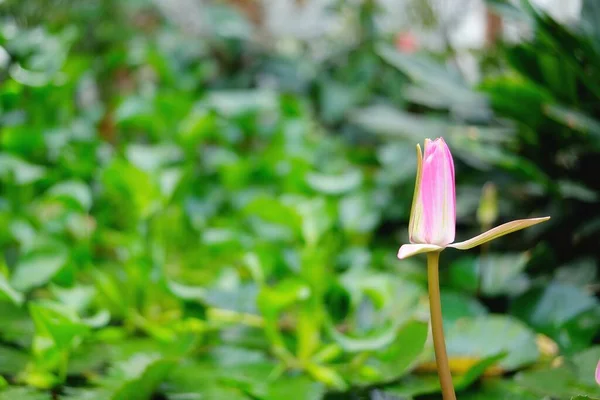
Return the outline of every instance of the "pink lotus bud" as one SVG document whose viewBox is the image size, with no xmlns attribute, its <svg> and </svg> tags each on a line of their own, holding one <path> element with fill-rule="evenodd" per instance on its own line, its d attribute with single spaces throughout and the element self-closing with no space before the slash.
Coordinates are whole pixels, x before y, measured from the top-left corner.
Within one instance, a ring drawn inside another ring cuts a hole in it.
<svg viewBox="0 0 600 400">
<path fill-rule="evenodd" d="M 441 137 L 432 141 L 426 138 L 423 157 L 418 146 L 418 155 L 417 178 L 409 226 L 409 236 L 411 243 L 420 244 L 430 244 L 444 247 L 453 242 L 455 237 L 456 206 L 455 185 L 455 175 L 452 155 L 446 143 Z"/>
<path fill-rule="evenodd" d="M 454 164 L 450 151 L 442 137 L 432 141 L 426 138 L 424 155 L 417 144 L 417 174 L 409 225 L 409 237 L 411 244 L 405 244 L 400 247 L 398 257 L 403 259 L 422 253 L 443 251 L 447 246 L 461 250 L 467 250 L 503 236 L 538 224 L 547 221 L 550 217 L 533 218 L 516 220 L 502 224 L 470 239 L 461 242 L 453 243 L 455 236 L 456 205 Z"/>
<path fill-rule="evenodd" d="M 595 379 L 599 386 L 600 384 L 600 361 L 599 361 L 596 368 L 595 373 Z"/>
</svg>

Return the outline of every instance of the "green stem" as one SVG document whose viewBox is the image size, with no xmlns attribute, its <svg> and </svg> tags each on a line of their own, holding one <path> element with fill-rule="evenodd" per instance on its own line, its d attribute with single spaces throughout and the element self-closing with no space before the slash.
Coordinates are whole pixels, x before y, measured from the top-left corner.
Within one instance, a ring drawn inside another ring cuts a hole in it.
<svg viewBox="0 0 600 400">
<path fill-rule="evenodd" d="M 444 400 L 456 400 L 454 389 L 447 356 L 443 329 L 442 312 L 441 305 L 439 281 L 439 252 L 427 252 L 428 270 L 428 283 L 432 332 L 437 368 L 442 392 Z"/>
</svg>

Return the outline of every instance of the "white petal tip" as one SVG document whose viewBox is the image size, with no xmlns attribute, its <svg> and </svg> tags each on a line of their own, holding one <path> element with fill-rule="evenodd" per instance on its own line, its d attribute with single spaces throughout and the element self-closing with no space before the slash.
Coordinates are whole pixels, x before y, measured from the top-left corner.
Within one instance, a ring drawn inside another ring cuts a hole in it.
<svg viewBox="0 0 600 400">
<path fill-rule="evenodd" d="M 439 251 L 444 248 L 436 245 L 428 244 L 406 244 L 401 246 L 398 252 L 398 258 L 402 260 L 413 256 L 417 254 L 435 251 Z"/>
</svg>

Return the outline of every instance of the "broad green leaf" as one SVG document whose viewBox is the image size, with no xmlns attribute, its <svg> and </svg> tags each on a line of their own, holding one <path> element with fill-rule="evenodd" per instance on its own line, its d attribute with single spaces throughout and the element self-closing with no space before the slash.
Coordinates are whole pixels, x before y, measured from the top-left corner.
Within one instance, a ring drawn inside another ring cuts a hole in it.
<svg viewBox="0 0 600 400">
<path fill-rule="evenodd" d="M 414 365 L 423 351 L 426 341 L 428 333 L 428 325 L 422 322 L 413 320 L 405 324 L 396 331 L 391 343 L 384 343 L 377 347 L 373 347 L 374 351 L 370 355 L 365 363 L 359 366 L 348 366 L 345 376 L 348 376 L 349 381 L 354 385 L 366 386 L 383 382 L 391 382 L 406 374 Z M 362 339 L 363 342 L 368 339 Z"/>
<path fill-rule="evenodd" d="M 25 367 L 27 363 L 29 358 L 27 354 L 17 349 L 1 345 L 0 348 L 0 374 L 7 375 L 15 375 L 21 372 Z"/>
<path fill-rule="evenodd" d="M 110 202 L 122 212 L 126 211 L 133 213 L 133 217 L 145 218 L 157 210 L 159 206 L 160 192 L 157 184 L 154 180 L 152 176 L 134 166 L 122 160 L 116 159 L 102 172 L 102 181 Z"/>
<path fill-rule="evenodd" d="M 323 384 L 316 382 L 305 376 L 300 375 L 294 376 L 285 375 L 275 380 L 269 385 L 265 400 L 320 400 L 324 398 L 326 392 Z"/>
<path fill-rule="evenodd" d="M 485 315 L 488 313 L 487 309 L 478 301 L 474 298 L 457 292 L 442 291 L 441 295 L 441 299 L 443 307 L 443 316 L 445 329 L 449 329 L 457 321 L 463 318 L 473 318 Z"/>
<path fill-rule="evenodd" d="M 155 172 L 160 169 L 181 161 L 183 155 L 182 154 L 180 148 L 174 145 L 165 144 L 163 145 L 153 145 L 131 144 L 127 148 L 126 153 L 128 161 L 139 169 L 149 172 Z"/>
<path fill-rule="evenodd" d="M 413 80 L 417 82 L 424 82 L 448 93 L 453 93 L 457 96 L 462 95 L 469 95 L 477 98 L 479 95 L 470 91 L 460 75 L 455 71 L 450 71 L 444 64 L 433 61 L 433 59 L 425 56 L 418 56 L 403 54 L 388 46 L 381 45 L 377 49 L 378 54 L 391 64 L 406 73 Z"/>
<path fill-rule="evenodd" d="M 593 190 L 577 182 L 565 180 L 556 181 L 558 189 L 565 198 L 573 199 L 588 203 L 594 203 L 598 201 L 598 194 Z"/>
<path fill-rule="evenodd" d="M 0 292 L 7 298 L 17 305 L 21 305 L 24 301 L 24 297 L 22 293 L 14 289 L 3 274 L 0 271 Z"/>
<path fill-rule="evenodd" d="M 540 400 L 540 397 L 520 386 L 512 380 L 504 379 L 490 379 L 488 380 L 483 380 L 480 385 L 469 390 L 465 393 L 461 393 L 461 399 L 470 400 Z"/>
<path fill-rule="evenodd" d="M 173 368 L 167 379 L 166 390 L 167 396 L 175 399 L 179 396 L 182 398 L 207 398 L 241 400 L 249 400 L 253 398 L 246 394 L 244 389 L 249 390 L 256 390 L 251 380 L 244 388 L 240 388 L 240 383 L 234 379 L 228 382 L 220 378 L 229 377 L 226 369 L 215 368 L 214 364 L 204 361 L 191 361 Z M 262 383 L 264 384 L 268 377 L 268 371 L 267 374 L 262 376 Z M 254 370 L 248 364 L 245 369 L 250 373 Z"/>
<path fill-rule="evenodd" d="M 594 376 L 594 371 L 600 357 L 600 347 L 596 346 L 574 356 L 566 361 L 560 366 L 554 368 L 550 367 L 534 370 L 519 373 L 515 378 L 518 383 L 532 392 L 540 396 L 549 396 L 568 399 L 572 396 L 583 395 L 581 396 L 600 397 L 600 388 L 595 381 Z"/>
<path fill-rule="evenodd" d="M 459 320 L 447 330 L 446 341 L 449 357 L 466 357 L 476 359 L 484 358 L 503 353 L 507 354 L 500 362 L 499 366 L 506 370 L 514 370 L 537 361 L 539 357 L 539 353 L 536 344 L 534 332 L 518 320 L 508 316 L 498 315 L 491 315 L 472 318 L 464 318 Z"/>
<path fill-rule="evenodd" d="M 80 322 L 78 316 L 71 310 L 57 303 L 45 302 L 38 301 L 34 303 L 29 303 L 29 309 L 36 328 L 36 336 L 34 344 L 34 351 L 42 354 L 52 346 L 56 346 L 60 350 L 68 349 L 78 344 L 82 338 L 89 330 L 87 326 Z"/>
<path fill-rule="evenodd" d="M 185 285 L 171 280 L 167 280 L 167 286 L 172 293 L 179 298 L 183 300 L 190 301 L 192 300 L 202 302 L 206 301 L 207 293 L 206 288 L 202 287 Z"/>
<path fill-rule="evenodd" d="M 0 390 L 0 400 L 52 400 L 52 396 L 50 393 L 38 391 L 34 389 L 22 387 L 9 387 L 3 390 Z"/>
<path fill-rule="evenodd" d="M 329 123 L 334 123 L 340 121 L 351 108 L 359 101 L 360 101 L 359 94 L 356 88 L 333 80 L 327 80 L 320 83 L 319 102 L 322 109 L 323 120 Z"/>
<path fill-rule="evenodd" d="M 477 266 L 481 276 L 481 292 L 486 295 L 491 296 L 497 296 L 506 294 L 511 295 L 517 295 L 526 290 L 529 286 L 529 282 L 527 277 L 523 273 L 529 259 L 528 253 L 501 253 L 503 254 L 492 253 L 488 254 L 482 255 L 477 258 Z"/>
<path fill-rule="evenodd" d="M 424 294 L 423 289 L 416 284 L 388 273 L 370 273 L 365 269 L 356 268 L 347 272 L 341 276 L 340 282 L 350 295 L 351 305 L 357 310 L 367 301 L 371 302 L 377 310 L 381 310 L 381 315 L 385 316 L 385 320 L 398 321 L 407 321 L 420 310 L 416 307 Z M 360 329 L 368 328 L 361 325 Z"/>
<path fill-rule="evenodd" d="M 464 375 L 460 376 L 460 377 L 455 384 L 455 388 L 458 390 L 463 390 L 471 385 L 481 376 L 482 376 L 487 369 L 495 365 L 507 355 L 504 353 L 500 353 L 500 354 L 487 357 L 481 360 L 467 371 Z"/>
<path fill-rule="evenodd" d="M 556 340 L 560 346 L 569 351 L 579 350 L 588 346 L 600 326 L 600 311 L 597 300 L 582 289 L 571 285 L 558 283 L 552 283 L 546 287 L 533 290 L 516 299 L 511 308 L 511 313 L 532 325 L 532 326 Z"/>
<path fill-rule="evenodd" d="M 537 127 L 544 120 L 543 109 L 543 105 L 554 102 L 553 95 L 545 88 L 538 85 L 532 81 L 529 81 L 517 76 L 512 75 L 510 76 L 488 78 L 480 85 L 484 92 L 488 93 L 494 108 L 497 112 L 501 114 L 522 122 L 533 128 Z"/>
<path fill-rule="evenodd" d="M 0 301 L 0 314 L 2 317 L 3 324 L 0 325 L 0 337 L 4 341 L 17 344 L 23 347 L 30 347 L 35 328 L 33 323 L 25 307 L 20 307 L 9 301 Z"/>
<path fill-rule="evenodd" d="M 389 46 L 379 45 L 376 49 L 377 53 L 387 62 L 407 75 L 417 85 L 406 88 L 405 96 L 411 101 L 434 108 L 444 108 L 464 117 L 475 119 L 489 118 L 488 102 L 484 96 L 471 89 L 467 83 L 455 69 L 450 69 L 448 65 L 437 61 L 428 55 L 420 54 L 404 54 Z"/>
<path fill-rule="evenodd" d="M 277 105 L 277 96 L 275 92 L 264 90 L 229 90 L 227 91 L 213 91 L 206 100 L 207 105 L 216 110 L 221 114 L 230 117 L 245 113 L 261 111 L 266 111 L 273 110 Z"/>
<path fill-rule="evenodd" d="M 399 327 L 398 324 L 390 324 L 379 331 L 359 338 L 352 337 L 339 333 L 333 325 L 330 323 L 326 325 L 328 333 L 336 343 L 340 345 L 345 350 L 349 352 L 370 351 L 379 350 L 388 346 L 394 341 L 399 331 Z"/>
<path fill-rule="evenodd" d="M 302 219 L 301 230 L 303 239 L 309 246 L 313 246 L 317 245 L 321 238 L 330 228 L 333 222 L 332 216 L 325 200 L 321 198 L 309 199 L 292 197 L 287 199 L 288 204 L 293 205 Z"/>
<path fill-rule="evenodd" d="M 3 179 L 7 179 L 7 175 L 12 176 L 17 184 L 24 185 L 32 183 L 44 177 L 46 173 L 46 169 L 41 166 L 35 165 L 9 154 L 2 153 L 4 154 L 0 154 L 0 173 Z"/>
<path fill-rule="evenodd" d="M 597 273 L 596 262 L 591 258 L 582 258 L 574 261 L 557 269 L 555 272 L 554 280 L 559 283 L 581 287 L 584 287 L 597 279 Z"/>
<path fill-rule="evenodd" d="M 92 195 L 90 187 L 80 181 L 64 181 L 57 184 L 52 187 L 47 191 L 46 195 L 52 198 L 65 199 L 77 205 L 83 211 L 89 211 L 92 205 Z"/>
<path fill-rule="evenodd" d="M 256 216 L 268 222 L 278 224 L 288 228 L 293 233 L 299 234 L 301 229 L 302 221 L 301 217 L 295 209 L 291 205 L 287 204 L 279 199 L 264 195 L 259 195 L 244 207 L 244 214 Z"/>
<path fill-rule="evenodd" d="M 120 364 L 116 367 L 123 373 L 124 383 L 120 385 L 116 391 L 110 398 L 112 400 L 142 400 L 151 398 L 154 392 L 160 384 L 164 381 L 175 365 L 175 361 L 160 358 L 144 354 L 139 354 Z"/>
<path fill-rule="evenodd" d="M 588 386 L 593 387 L 597 384 L 596 379 L 594 374 L 590 374 L 589 371 L 595 370 L 600 360 L 600 346 L 595 345 L 574 355 L 571 357 L 572 365 L 574 368 L 580 382 Z M 596 394 L 600 396 L 600 391 Z"/>
<path fill-rule="evenodd" d="M 479 266 L 475 257 L 468 255 L 462 255 L 454 260 L 446 270 L 447 271 L 439 271 L 446 274 L 446 282 L 451 287 L 466 293 L 474 294 L 479 290 L 480 282 L 480 277 Z"/>
<path fill-rule="evenodd" d="M 262 313 L 271 315 L 279 313 L 282 310 L 294 304 L 307 300 L 311 294 L 310 288 L 304 283 L 298 280 L 290 279 L 283 281 L 272 287 L 265 286 L 261 290 L 258 296 L 257 303 L 259 308 Z"/>
<path fill-rule="evenodd" d="M 360 170 L 353 169 L 341 174 L 336 175 L 330 174 L 326 174 L 313 172 L 306 175 L 307 184 L 313 189 L 318 192 L 330 195 L 340 195 L 357 189 L 361 184 L 363 179 Z"/>
<path fill-rule="evenodd" d="M 402 380 L 390 388 L 383 391 L 386 393 L 403 396 L 413 396 L 437 393 L 440 392 L 440 385 L 437 376 L 412 376 Z M 468 370 L 464 375 L 457 376 L 453 376 L 453 383 L 456 391 L 463 391 L 473 384 L 484 372 L 487 368 L 496 364 L 506 355 L 504 354 L 497 354 L 482 359 Z"/>
<path fill-rule="evenodd" d="M 447 126 L 443 120 L 436 119 L 414 114 L 384 105 L 375 105 L 353 111 L 351 117 L 352 121 L 367 131 L 384 137 L 406 139 L 416 143 L 422 143 L 426 137 L 442 137 L 447 130 Z"/>
<path fill-rule="evenodd" d="M 11 278 L 11 285 L 16 289 L 20 291 L 27 291 L 45 284 L 49 281 L 64 267 L 68 260 L 68 255 L 66 249 L 57 246 L 56 248 L 40 249 L 30 252 L 21 257 L 17 265 Z"/>
<path fill-rule="evenodd" d="M 61 304 L 80 313 L 86 310 L 92 301 L 96 293 L 94 287 L 85 285 L 79 285 L 69 288 L 53 285 L 50 288 L 51 291 Z"/>
<path fill-rule="evenodd" d="M 80 388 L 68 388 L 68 387 L 64 389 L 64 395 L 60 396 L 62 400 L 110 400 L 110 390 L 103 388 L 86 389 Z"/>
</svg>

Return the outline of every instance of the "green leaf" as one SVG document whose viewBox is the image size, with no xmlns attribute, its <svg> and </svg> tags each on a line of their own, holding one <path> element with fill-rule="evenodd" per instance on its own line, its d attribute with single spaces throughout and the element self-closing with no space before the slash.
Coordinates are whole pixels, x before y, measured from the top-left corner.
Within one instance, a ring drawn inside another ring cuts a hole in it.
<svg viewBox="0 0 600 400">
<path fill-rule="evenodd" d="M 258 296 L 257 303 L 260 310 L 263 314 L 273 315 L 290 306 L 299 302 L 304 301 L 310 297 L 311 293 L 310 287 L 307 286 L 304 282 L 294 279 L 287 279 L 271 287 L 266 286 L 262 288 Z"/>
<path fill-rule="evenodd" d="M 34 389 L 21 387 L 10 387 L 0 391 L 0 400 L 52 400 L 52 395 L 49 393 L 45 393 L 38 391 Z"/>
<path fill-rule="evenodd" d="M 14 289 L 3 274 L 0 271 L 0 292 L 7 298 L 17 305 L 21 305 L 24 301 L 24 297 L 22 293 Z"/>
<path fill-rule="evenodd" d="M 449 329 L 457 321 L 463 318 L 473 318 L 486 315 L 488 313 L 486 308 L 478 301 L 476 299 L 458 292 L 449 292 L 444 290 L 441 294 L 441 299 L 443 306 L 443 317 L 445 329 Z"/>
<path fill-rule="evenodd" d="M 59 199 L 64 199 L 77 205 L 83 211 L 89 211 L 92 205 L 92 195 L 90 187 L 80 181 L 76 181 L 64 181 L 57 184 L 50 188 L 45 194 L 49 197 Z"/>
<path fill-rule="evenodd" d="M 34 250 L 22 256 L 16 266 L 13 274 L 11 278 L 11 285 L 16 289 L 20 291 L 27 291 L 45 284 L 53 278 L 66 264 L 68 260 L 68 253 L 64 248 L 58 247 L 45 249 L 43 248 Z"/>
<path fill-rule="evenodd" d="M 533 82 L 514 76 L 496 77 L 484 81 L 481 87 L 490 96 L 493 107 L 498 113 L 512 118 L 517 121 L 521 121 L 531 128 L 535 128 L 544 120 L 543 109 L 543 105 L 554 101 L 552 94 L 545 88 L 537 85 Z"/>
<path fill-rule="evenodd" d="M 553 338 L 562 347 L 570 351 L 578 350 L 588 346 L 600 326 L 600 312 L 597 299 L 591 296 L 581 289 L 571 285 L 558 283 L 552 283 L 545 288 L 536 289 L 525 294 L 517 299 L 511 307 L 511 313 L 525 321 L 537 329 Z"/>
<path fill-rule="evenodd" d="M 243 400 L 250 400 L 252 397 L 246 394 L 247 390 L 254 391 L 258 391 L 264 395 L 264 389 L 263 385 L 267 382 L 269 371 L 273 371 L 273 365 L 245 365 L 245 373 L 250 374 L 257 373 L 261 375 L 261 380 L 256 388 L 257 381 L 251 380 L 245 380 L 245 386 L 240 381 L 239 376 L 228 380 L 222 378 L 231 376 L 225 368 L 218 368 L 211 362 L 194 360 L 175 367 L 168 377 L 166 388 L 167 396 L 175 398 L 178 396 L 185 398 L 195 398 Z"/>
<path fill-rule="evenodd" d="M 45 168 L 25 161 L 12 155 L 3 153 L 4 154 L 0 154 L 0 175 L 4 180 L 7 176 L 12 176 L 17 184 L 22 185 L 30 184 L 39 180 L 45 176 L 46 172 Z"/>
<path fill-rule="evenodd" d="M 286 375 L 281 377 L 270 384 L 264 400 L 320 400 L 324 398 L 326 392 L 324 385 L 309 378 L 301 375 L 293 376 Z"/>
<path fill-rule="evenodd" d="M 402 396 L 414 396 L 437 393 L 441 390 L 438 378 L 437 376 L 412 376 L 402 380 L 397 384 L 388 389 L 383 390 L 386 393 Z M 484 372 L 489 367 L 498 363 L 506 354 L 501 353 L 483 359 L 473 366 L 463 375 L 453 377 L 453 383 L 456 391 L 463 391 L 473 384 Z"/>
<path fill-rule="evenodd" d="M 80 322 L 78 316 L 69 309 L 59 304 L 45 301 L 39 301 L 34 303 L 29 303 L 29 307 L 30 313 L 35 325 L 36 333 L 33 344 L 33 351 L 40 361 L 52 368 L 62 361 L 60 353 L 68 351 L 81 343 L 83 336 L 88 333 L 89 329 L 86 325 Z"/>
<path fill-rule="evenodd" d="M 349 352 L 370 351 L 380 350 L 390 345 L 396 339 L 402 328 L 399 328 L 398 324 L 389 325 L 379 331 L 360 338 L 355 338 L 339 333 L 332 324 L 327 324 L 327 330 L 332 339 L 344 349 Z"/>
<path fill-rule="evenodd" d="M 472 367 L 463 375 L 456 381 L 455 386 L 456 390 L 463 390 L 471 385 L 490 367 L 495 365 L 506 356 L 506 353 L 499 353 L 499 354 L 484 358 Z"/>
<path fill-rule="evenodd" d="M 214 91 L 210 93 L 206 100 L 206 104 L 221 114 L 229 117 L 252 112 L 275 110 L 277 103 L 277 96 L 274 92 L 266 90 L 228 90 L 226 91 Z"/>
<path fill-rule="evenodd" d="M 7 375 L 14 375 L 22 371 L 25 367 L 27 363 L 29 358 L 27 354 L 19 350 L 1 345 L 0 346 L 0 374 Z"/>
<path fill-rule="evenodd" d="M 556 282 L 583 288 L 591 282 L 597 281 L 597 271 L 595 259 L 585 257 L 585 258 L 579 259 L 562 266 L 556 270 L 554 279 Z"/>
<path fill-rule="evenodd" d="M 449 267 L 444 271 L 447 276 L 446 282 L 451 287 L 465 292 L 474 294 L 478 291 L 480 283 L 479 266 L 475 257 L 471 256 L 461 256 L 454 260 L 453 260 Z"/>
<path fill-rule="evenodd" d="M 17 344 L 23 347 L 29 347 L 34 333 L 34 325 L 30 318 L 26 308 L 18 306 L 11 302 L 4 301 L 0 301 L 0 315 L 2 315 L 3 324 L 0 328 L 0 336 L 3 341 Z"/>
<path fill-rule="evenodd" d="M 555 105 L 548 105 L 544 107 L 544 112 L 550 117 L 568 127 L 579 132 L 592 136 L 593 140 L 596 141 L 600 140 L 600 122 L 589 116 L 577 110 L 554 104 Z"/>
<path fill-rule="evenodd" d="M 119 207 L 120 212 L 127 211 L 131 212 L 134 217 L 145 218 L 157 210 L 160 204 L 160 192 L 158 186 L 151 176 L 145 172 L 122 160 L 115 159 L 102 173 L 102 181 L 110 201 L 112 201 L 115 207 Z"/>
<path fill-rule="evenodd" d="M 547 368 L 523 372 L 519 373 L 515 378 L 520 385 L 540 396 L 549 396 L 563 398 L 568 398 L 579 395 L 585 396 L 600 397 L 600 388 L 595 381 L 594 375 L 594 371 L 600 357 L 600 346 L 596 346 L 574 356 L 564 362 L 561 366 L 554 368 Z"/>
<path fill-rule="evenodd" d="M 340 195 L 357 189 L 361 184 L 363 179 L 360 170 L 355 169 L 351 169 L 342 174 L 337 175 L 317 173 L 310 173 L 306 175 L 307 184 L 314 190 L 318 192 L 330 195 Z"/>
<path fill-rule="evenodd" d="M 557 187 L 560 192 L 565 198 L 578 200 L 583 202 L 592 203 L 596 202 L 598 199 L 598 194 L 593 190 L 589 188 L 584 185 L 571 181 L 561 180 L 556 182 L 557 183 Z"/>
<path fill-rule="evenodd" d="M 326 80 L 320 83 L 319 102 L 323 120 L 329 123 L 334 123 L 340 121 L 350 109 L 360 101 L 360 94 L 356 87 L 351 86 L 332 80 Z"/>
<path fill-rule="evenodd" d="M 538 360 L 539 354 L 535 339 L 535 333 L 519 321 L 508 316 L 498 315 L 490 315 L 473 318 L 464 318 L 459 320 L 447 330 L 446 341 L 449 357 L 465 357 L 477 359 L 489 357 L 502 353 L 506 353 L 506 357 L 501 360 L 499 364 L 504 370 L 514 370 Z"/>
<path fill-rule="evenodd" d="M 68 387 L 64 389 L 64 395 L 61 396 L 61 400 L 110 400 L 110 391 L 104 388 L 85 389 L 81 388 L 68 388 Z"/>
<path fill-rule="evenodd" d="M 428 333 L 428 324 L 418 321 L 412 320 L 395 331 L 391 343 L 383 343 L 379 346 L 372 346 L 373 352 L 364 364 L 357 367 L 349 366 L 343 371 L 352 384 L 364 386 L 385 382 L 391 382 L 406 374 L 414 365 L 423 351 L 426 341 Z M 365 341 L 368 339 L 361 339 Z"/>
<path fill-rule="evenodd" d="M 481 382 L 479 386 L 461 394 L 461 399 L 470 400 L 540 400 L 540 397 L 523 388 L 512 380 L 502 379 L 486 379 Z"/>
<path fill-rule="evenodd" d="M 443 136 L 447 129 L 446 121 L 409 113 L 386 105 L 375 105 L 353 111 L 350 120 L 369 132 L 385 137 L 406 139 L 412 142 L 421 143 L 428 137 L 439 137 Z"/>
<path fill-rule="evenodd" d="M 377 53 L 386 61 L 406 73 L 412 80 L 432 86 L 438 89 L 442 94 L 453 94 L 457 97 L 468 96 L 479 98 L 480 95 L 470 91 L 468 87 L 459 74 L 455 71 L 450 71 L 444 64 L 433 61 L 433 58 L 422 55 L 409 55 L 401 53 L 389 46 L 381 45 L 377 47 Z"/>
<path fill-rule="evenodd" d="M 125 381 L 110 398 L 112 400 L 143 400 L 151 398 L 157 388 L 167 377 L 175 365 L 174 361 L 147 354 L 139 354 L 122 363 L 117 366 Z"/>
<path fill-rule="evenodd" d="M 296 209 L 283 201 L 266 195 L 260 195 L 255 198 L 244 207 L 244 213 L 247 215 L 257 216 L 267 222 L 278 224 L 286 227 L 291 230 L 292 233 L 299 234 L 301 230 L 302 220 Z"/>
<path fill-rule="evenodd" d="M 496 254 L 495 253 L 478 256 L 477 265 L 481 275 L 481 290 L 485 295 L 492 296 L 496 296 L 505 294 L 512 295 L 516 295 L 521 293 L 529 287 L 529 282 L 527 276 L 523 274 L 529 258 L 528 253 L 508 253 Z"/>
<path fill-rule="evenodd" d="M 369 196 L 365 194 L 360 194 L 358 195 L 349 195 L 342 199 L 339 204 L 339 218 L 342 225 L 346 231 L 360 233 L 370 233 L 380 221 L 380 214 L 378 210 L 374 208 Z"/>
</svg>

